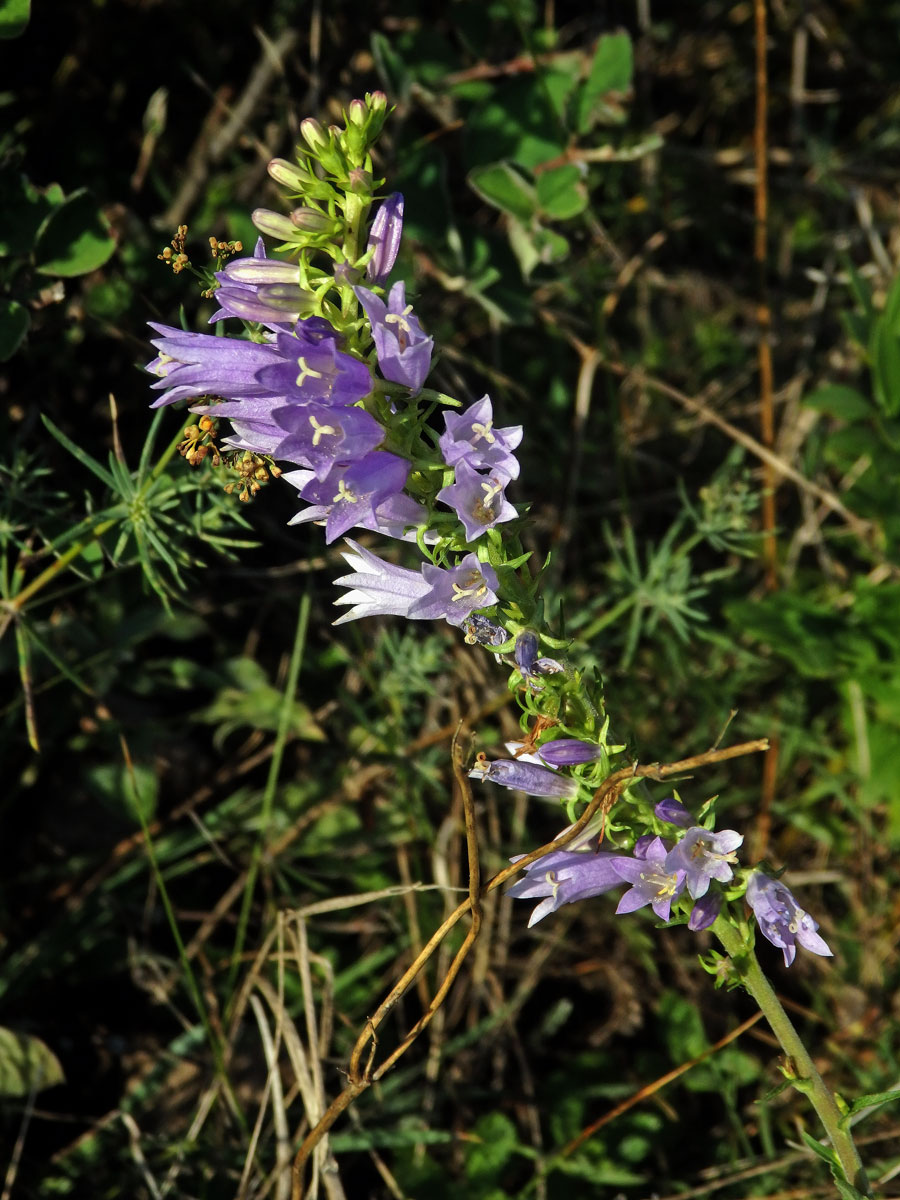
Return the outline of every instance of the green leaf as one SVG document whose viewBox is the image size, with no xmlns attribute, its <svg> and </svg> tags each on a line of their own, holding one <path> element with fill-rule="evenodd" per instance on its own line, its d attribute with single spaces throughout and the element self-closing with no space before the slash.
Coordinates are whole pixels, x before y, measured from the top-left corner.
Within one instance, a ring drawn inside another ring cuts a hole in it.
<svg viewBox="0 0 900 1200">
<path fill-rule="evenodd" d="M 116 243 L 109 231 L 109 226 L 88 189 L 79 189 L 50 213 L 38 232 L 35 250 L 36 269 L 43 274 L 70 277 L 87 273 L 103 265 L 115 251 Z"/>
<path fill-rule="evenodd" d="M 30 323 L 30 317 L 27 309 L 16 301 L 0 299 L 0 363 L 8 360 L 17 350 L 26 336 Z"/>
<path fill-rule="evenodd" d="M 499 162 L 480 167 L 475 167 L 469 172 L 468 181 L 473 190 L 486 202 L 521 221 L 528 221 L 534 215 L 537 205 L 537 196 L 534 188 L 509 162 Z"/>
<path fill-rule="evenodd" d="M 401 57 L 395 50 L 386 36 L 378 31 L 371 36 L 370 46 L 376 67 L 388 94 L 404 101 L 409 97 L 411 81 L 410 73 Z"/>
<path fill-rule="evenodd" d="M 63 1070 L 56 1056 L 42 1040 L 32 1035 L 23 1034 L 0 1026 L 0 1097 L 22 1097 L 49 1087 L 65 1082 Z"/>
<path fill-rule="evenodd" d="M 113 811 L 120 813 L 124 810 L 138 821 L 142 812 L 144 821 L 149 822 L 155 814 L 158 795 L 158 780 L 154 769 L 138 762 L 130 769 L 122 762 L 99 763 L 87 769 L 85 773 L 88 783 L 99 800 Z"/>
<path fill-rule="evenodd" d="M 0 210 L 3 214 L 3 220 L 0 226 L 0 258 L 10 256 L 31 253 L 39 228 L 55 207 L 63 202 L 65 196 L 59 186 L 54 184 L 43 190 L 36 187 L 17 169 L 0 170 Z"/>
<path fill-rule="evenodd" d="M 586 133 L 601 120 L 619 122 L 624 119 L 624 113 L 618 105 L 609 103 L 612 94 L 624 94 L 630 90 L 633 76 L 633 53 L 630 37 L 625 32 L 603 36 L 599 40 L 590 71 L 579 99 L 577 126 L 580 133 Z"/>
<path fill-rule="evenodd" d="M 837 1161 L 833 1150 L 829 1147 L 823 1145 L 816 1139 L 805 1131 L 801 1129 L 800 1134 L 806 1146 L 831 1167 L 834 1168 Z"/>
<path fill-rule="evenodd" d="M 53 423 L 51 419 L 42 413 L 41 418 L 45 426 L 56 440 L 90 471 L 94 474 L 115 494 L 117 484 L 111 474 L 94 458 L 76 444 Z"/>
<path fill-rule="evenodd" d="M 537 178 L 537 199 L 542 212 L 549 217 L 562 220 L 571 218 L 584 211 L 587 206 L 588 198 L 581 170 L 571 163 L 542 173 Z"/>
<path fill-rule="evenodd" d="M 848 386 L 837 384 L 829 384 L 816 389 L 803 399 L 804 405 L 837 417 L 849 422 L 865 419 L 873 415 L 873 409 L 869 400 L 857 390 Z"/>
<path fill-rule="evenodd" d="M 900 1090 L 896 1089 L 888 1091 L 858 1096 L 850 1106 L 848 1115 L 850 1116 L 867 1109 L 875 1109 L 885 1104 L 900 1100 Z"/>
<path fill-rule="evenodd" d="M 11 39 L 19 36 L 24 32 L 30 17 L 30 0 L 0 0 L 0 39 Z"/>
</svg>

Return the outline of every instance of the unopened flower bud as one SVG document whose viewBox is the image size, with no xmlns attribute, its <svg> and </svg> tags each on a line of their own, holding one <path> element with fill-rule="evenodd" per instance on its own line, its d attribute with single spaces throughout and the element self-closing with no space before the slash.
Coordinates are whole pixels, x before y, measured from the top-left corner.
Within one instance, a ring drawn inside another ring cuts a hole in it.
<svg viewBox="0 0 900 1200">
<path fill-rule="evenodd" d="M 304 186 L 310 177 L 310 173 L 307 169 L 282 158 L 274 158 L 269 163 L 267 168 L 269 176 L 278 184 L 299 194 L 304 190 Z"/>
<path fill-rule="evenodd" d="M 365 102 L 359 99 L 353 99 L 348 107 L 348 118 L 349 122 L 361 128 L 364 127 L 368 118 L 368 111 Z"/>
<path fill-rule="evenodd" d="M 306 118 L 301 122 L 300 129 L 301 135 L 313 151 L 320 151 L 329 148 L 329 137 L 319 122 L 313 118 Z"/>
<path fill-rule="evenodd" d="M 378 285 L 382 285 L 393 267 L 398 253 L 402 235 L 404 208 L 404 198 L 400 192 L 391 195 L 382 203 L 371 225 L 368 241 L 368 248 L 375 250 L 366 267 L 367 277 Z"/>
<path fill-rule="evenodd" d="M 290 215 L 290 220 L 295 227 L 304 231 L 312 233 L 335 232 L 335 221 L 319 210 L 307 207 L 300 207 L 293 210 Z"/>
<path fill-rule="evenodd" d="M 261 208 L 254 210 L 251 218 L 255 227 L 263 233 L 283 241 L 290 241 L 296 238 L 296 228 L 288 217 L 270 210 Z"/>
</svg>

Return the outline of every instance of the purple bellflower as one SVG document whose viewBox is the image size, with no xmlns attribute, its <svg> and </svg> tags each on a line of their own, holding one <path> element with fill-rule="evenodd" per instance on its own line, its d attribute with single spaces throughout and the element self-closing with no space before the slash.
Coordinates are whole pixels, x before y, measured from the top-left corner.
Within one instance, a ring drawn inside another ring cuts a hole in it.
<svg viewBox="0 0 900 1200">
<path fill-rule="evenodd" d="M 365 311 L 370 323 L 379 367 L 386 380 L 406 386 L 416 393 L 422 386 L 430 369 L 433 339 L 424 334 L 417 318 L 412 315 L 412 306 L 406 304 L 404 282 L 398 281 L 390 290 L 387 304 L 368 289 L 358 286 L 353 289 Z"/>
<path fill-rule="evenodd" d="M 506 499 L 503 491 L 509 480 L 502 475 L 494 473 L 488 476 L 478 472 L 464 459 L 455 466 L 455 482 L 441 489 L 436 496 L 438 500 L 453 508 L 464 525 L 466 538 L 470 542 L 477 540 L 486 530 L 517 517 L 517 511 Z"/>
<path fill-rule="evenodd" d="M 476 470 L 487 470 L 511 480 L 519 476 L 519 464 L 512 452 L 522 440 L 522 426 L 494 428 L 491 399 L 486 395 L 462 413 L 445 412 L 446 432 L 440 436 L 439 443 L 444 462 L 453 467 L 463 461 Z"/>
<path fill-rule="evenodd" d="M 366 364 L 337 349 L 337 333 L 318 317 L 299 322 L 292 333 L 280 332 L 274 336 L 279 360 L 262 368 L 258 379 L 270 392 L 279 395 L 285 403 L 303 404 L 317 402 L 334 406 L 353 405 L 372 391 L 372 378 Z"/>
<path fill-rule="evenodd" d="M 707 892 L 702 898 L 698 899 L 692 908 L 688 922 L 688 926 L 691 931 L 699 932 L 708 928 L 715 922 L 721 909 L 722 899 L 720 892 Z"/>
<path fill-rule="evenodd" d="M 335 580 L 336 585 L 352 589 L 333 602 L 337 605 L 352 605 L 351 609 L 336 620 L 334 626 L 367 616 L 380 615 L 396 615 L 408 617 L 411 605 L 427 593 L 429 588 L 420 571 L 409 570 L 386 562 L 347 537 L 345 541 L 350 550 L 341 552 L 353 572 Z"/>
<path fill-rule="evenodd" d="M 737 862 L 735 852 L 743 841 L 743 836 L 734 830 L 723 830 L 716 834 L 697 825 L 689 829 L 668 854 L 666 860 L 666 869 L 670 871 L 684 871 L 687 890 L 692 898 L 698 899 L 706 894 L 711 880 L 727 883 L 733 878 L 732 864 Z"/>
<path fill-rule="evenodd" d="M 654 812 L 661 821 L 686 829 L 695 824 L 693 816 L 681 802 L 673 797 L 668 797 L 658 803 L 655 807 Z"/>
<path fill-rule="evenodd" d="M 751 874 L 746 891 L 746 898 L 755 915 L 761 932 L 774 945 L 782 949 L 786 968 L 791 965 L 796 955 L 796 943 L 819 956 L 831 956 L 832 952 L 822 937 L 817 933 L 818 923 L 798 905 L 790 890 L 783 884 L 757 871 Z"/>
<path fill-rule="evenodd" d="M 562 849 L 548 853 L 528 866 L 524 877 L 507 890 L 509 896 L 522 899 L 543 898 L 533 911 L 528 922 L 529 928 L 563 905 L 604 893 L 622 884 L 622 879 L 611 864 L 616 855 L 585 848 L 581 850 Z"/>
<path fill-rule="evenodd" d="M 272 411 L 272 419 L 283 430 L 283 439 L 273 455 L 312 469 L 319 480 L 324 480 L 336 462 L 348 463 L 359 460 L 379 445 L 384 439 L 384 430 L 375 418 L 361 408 L 325 406 L 314 402 L 307 405 L 290 405 Z"/>
<path fill-rule="evenodd" d="M 234 317 L 275 327 L 295 322 L 316 301 L 312 294 L 300 289 L 298 264 L 267 258 L 262 237 L 257 240 L 253 256 L 233 259 L 215 276 L 220 285 L 213 296 L 220 306 L 210 319 L 210 323 L 226 318 Z"/>
<path fill-rule="evenodd" d="M 653 838 L 644 849 L 644 856 L 640 858 L 614 856 L 612 866 L 621 878 L 631 883 L 632 887 L 623 895 L 616 910 L 618 914 L 629 913 L 649 904 L 656 915 L 663 921 L 669 921 L 672 902 L 684 889 L 686 876 L 683 869 L 670 870 L 667 866 L 668 850 L 661 838 Z"/>
<path fill-rule="evenodd" d="M 417 530 L 427 522 L 427 509 L 402 492 L 389 496 L 376 506 L 372 515 L 363 512 L 357 514 L 356 527 L 370 530 L 391 538 L 412 542 L 417 540 Z M 332 506 L 328 504 L 309 505 L 292 517 L 288 524 L 295 525 L 311 522 L 326 523 Z M 309 470 L 299 470 L 283 474 L 282 479 L 300 491 L 309 485 L 315 473 Z M 424 542 L 433 544 L 439 537 L 434 531 L 425 531 Z"/>
<path fill-rule="evenodd" d="M 326 543 L 330 544 L 350 528 L 375 519 L 375 512 L 388 498 L 402 492 L 409 472 L 409 465 L 406 460 L 385 451 L 373 451 L 351 463 L 335 463 L 323 478 L 317 478 L 314 471 L 309 471 L 305 480 L 303 471 L 291 472 L 291 481 L 296 487 L 301 481 L 300 496 L 318 508 L 325 511 Z"/>
<path fill-rule="evenodd" d="M 573 799 L 578 793 L 578 784 L 574 779 L 566 777 L 544 767 L 517 759 L 499 759 L 490 761 L 480 757 L 476 764 L 469 772 L 469 776 L 482 781 L 487 780 L 534 796 L 555 797 L 562 799 Z"/>
<path fill-rule="evenodd" d="M 537 635 L 532 630 L 524 630 L 517 636 L 514 653 L 516 663 L 524 679 L 533 680 L 538 674 L 552 674 L 562 672 L 565 668 L 558 661 L 550 658 L 538 657 L 539 643 Z"/>
<path fill-rule="evenodd" d="M 401 240 L 404 211 L 404 199 L 402 193 L 393 193 L 380 205 L 370 228 L 367 246 L 373 253 L 366 267 L 367 277 L 378 286 L 382 286 L 390 273 L 396 260 Z"/>
<path fill-rule="evenodd" d="M 150 326 L 159 336 L 150 340 L 160 353 L 145 368 L 160 380 L 152 385 L 153 390 L 164 389 L 164 394 L 150 406 L 156 408 L 187 398 L 195 398 L 209 394 L 237 400 L 248 398 L 279 400 L 283 403 L 283 398 L 256 378 L 260 370 L 279 361 L 278 351 L 271 345 L 184 331 L 180 329 L 150 322 Z"/>
<path fill-rule="evenodd" d="M 554 767 L 578 765 L 593 761 L 601 757 L 603 750 L 599 745 L 569 738 L 547 741 L 541 745 L 538 750 L 539 755 L 545 762 Z"/>
<path fill-rule="evenodd" d="M 443 619 L 455 626 L 461 626 L 473 611 L 490 607 L 498 602 L 497 589 L 499 585 L 496 574 L 491 566 L 480 561 L 473 552 L 464 557 L 456 567 L 447 569 L 428 564 L 422 566 L 422 575 L 429 584 L 430 591 L 414 608 L 410 615 L 418 618 Z"/>
</svg>

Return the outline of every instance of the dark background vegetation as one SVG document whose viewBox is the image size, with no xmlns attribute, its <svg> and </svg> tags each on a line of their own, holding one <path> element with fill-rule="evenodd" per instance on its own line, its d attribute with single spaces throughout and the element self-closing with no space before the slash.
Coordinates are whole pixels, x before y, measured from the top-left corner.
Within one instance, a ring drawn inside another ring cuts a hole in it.
<svg viewBox="0 0 900 1200">
<path fill-rule="evenodd" d="M 292 489 L 272 483 L 247 507 L 224 495 L 218 473 L 172 458 L 160 544 L 140 540 L 145 515 L 88 467 L 85 454 L 136 473 L 149 428 L 147 319 L 202 328 L 210 307 L 186 274 L 176 277 L 156 257 L 183 222 L 198 262 L 210 235 L 252 243 L 251 209 L 280 203 L 264 172 L 270 156 L 290 157 L 303 116 L 332 120 L 352 97 L 381 86 L 395 105 L 377 167 L 406 197 L 407 235 L 399 267 L 442 354 L 434 384 L 467 400 L 490 391 L 499 421 L 525 425 L 518 499 L 532 503 L 535 561 L 552 551 L 547 601 L 576 639 L 572 656 L 603 674 L 615 734 L 645 763 L 706 750 L 736 710 L 727 738 L 773 737 L 778 750 L 681 783 L 689 807 L 719 793 L 719 824 L 744 830 L 748 855 L 782 866 L 836 952 L 832 961 L 801 954 L 789 974 L 767 944 L 761 955 L 833 1086 L 849 1099 L 897 1086 L 900 666 L 900 312 L 892 286 L 900 255 L 900 5 L 893 0 L 769 0 L 769 259 L 778 456 L 801 480 L 778 478 L 778 587 L 763 585 L 759 459 L 696 407 L 759 439 L 753 137 L 756 101 L 751 2 L 546 4 L 457 0 L 436 11 L 409 4 L 37 0 L 27 32 L 0 45 L 3 178 L 91 191 L 117 241 L 109 261 L 52 289 L 28 246 L 0 258 L 0 297 L 28 308 L 29 333 L 1 367 L 0 522 L 4 606 L 67 547 L 73 527 L 117 504 L 114 525 L 6 621 L 0 649 L 2 1026 L 48 1044 L 66 1080 L 37 1093 L 6 1063 L 0 1113 L 10 1164 L 2 1197 L 279 1197 L 278 1111 L 292 1139 L 305 1128 L 290 1037 L 307 1038 L 301 963 L 312 973 L 325 1096 L 335 1096 L 357 1030 L 458 895 L 442 889 L 388 896 L 354 907 L 340 899 L 412 883 L 465 886 L 465 852 L 449 767 L 449 739 L 461 717 L 489 749 L 519 729 L 502 670 L 449 629 L 379 620 L 331 628 L 339 555 L 310 524 L 291 529 Z M 777 1048 L 761 1025 L 603 1128 L 564 1161 L 553 1156 L 618 1102 L 702 1051 L 753 1012 L 745 996 L 713 991 L 694 935 L 615 915 L 605 898 L 569 907 L 527 932 L 528 906 L 494 897 L 485 934 L 431 1031 L 337 1127 L 332 1142 L 346 1196 L 831 1195 L 825 1168 L 797 1144 L 801 1127 L 819 1136 L 801 1096 L 778 1088 Z M 519 223 L 472 186 L 479 168 L 505 159 L 531 184 L 561 154 L 607 146 L 610 158 L 579 167 L 576 204 L 539 209 Z M 483 788 L 477 795 L 485 872 L 554 835 L 562 821 L 555 807 Z M 623 30 L 634 42 L 633 85 L 613 90 L 585 130 L 556 98 L 564 71 L 583 80 L 601 36 Z M 887 1106 L 858 1126 L 872 1173 L 895 1196 L 898 1116 Z M 412 988 L 381 1035 L 384 1050 L 417 1018 L 426 992 Z M 262 1026 L 281 1037 L 279 1089 L 267 1069 Z M 185 417 L 166 409 L 149 463 L 157 460 Z M 279 914 L 330 899 L 339 903 L 298 923 Z M 288 687 L 296 647 L 303 653 L 296 692 Z M 806 479 L 846 506 L 836 513 Z M 45 416 L 82 454 L 49 434 Z"/>
</svg>

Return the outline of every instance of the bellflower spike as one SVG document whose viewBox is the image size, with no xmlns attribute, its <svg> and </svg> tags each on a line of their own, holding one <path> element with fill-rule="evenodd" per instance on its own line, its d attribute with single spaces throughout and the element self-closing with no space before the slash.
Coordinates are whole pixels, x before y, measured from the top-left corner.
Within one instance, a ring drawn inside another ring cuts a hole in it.
<svg viewBox="0 0 900 1200">
<path fill-rule="evenodd" d="M 160 381 L 152 385 L 153 390 L 164 389 L 166 393 L 150 405 L 155 408 L 188 398 L 195 398 L 208 394 L 239 400 L 250 397 L 275 399 L 278 395 L 256 378 L 259 371 L 279 361 L 278 351 L 270 345 L 191 332 L 151 322 L 150 326 L 159 336 L 150 340 L 160 354 L 145 367 L 147 371 L 157 376 Z"/>
<path fill-rule="evenodd" d="M 489 564 L 480 562 L 474 553 L 470 553 L 454 568 L 446 569 L 428 564 L 422 566 L 422 575 L 429 584 L 430 589 L 427 595 L 415 605 L 410 615 L 418 618 L 445 619 L 449 624 L 460 627 L 473 611 L 490 607 L 497 603 L 498 580 L 495 572 Z"/>
<path fill-rule="evenodd" d="M 647 847 L 643 858 L 614 857 L 612 865 L 620 877 L 633 885 L 622 897 L 616 910 L 617 914 L 629 913 L 649 904 L 656 915 L 663 921 L 669 921 L 673 901 L 685 888 L 685 873 L 682 869 L 670 870 L 667 866 L 667 848 L 661 838 L 654 838 Z"/>
<path fill-rule="evenodd" d="M 655 814 L 661 821 L 687 829 L 695 824 L 694 818 L 681 802 L 673 797 L 668 797 L 658 803 L 654 810 Z"/>
<path fill-rule="evenodd" d="M 401 241 L 404 211 L 404 199 L 401 193 L 392 193 L 381 205 L 370 227 L 367 248 L 374 251 L 366 267 L 367 277 L 377 285 L 382 286 L 392 269 L 396 259 Z"/>
<path fill-rule="evenodd" d="M 541 745 L 538 750 L 539 755 L 545 762 L 554 767 L 578 765 L 593 761 L 601 757 L 603 750 L 599 745 L 569 738 L 549 741 Z"/>
<path fill-rule="evenodd" d="M 299 285 L 299 269 L 297 264 L 267 258 L 262 237 L 257 240 L 253 256 L 233 259 L 215 276 L 220 285 L 213 296 L 220 306 L 210 319 L 210 324 L 225 318 L 234 317 L 275 327 L 295 322 L 314 304 L 315 299 L 311 293 L 302 290 Z"/>
<path fill-rule="evenodd" d="M 385 451 L 372 451 L 353 463 L 336 463 L 321 480 L 316 478 L 314 472 L 309 471 L 309 478 L 300 488 L 300 496 L 317 507 L 326 509 L 326 543 L 330 544 L 350 528 L 375 519 L 375 510 L 390 497 L 402 491 L 409 472 L 409 465 L 406 460 Z M 292 472 L 292 483 L 302 478 L 302 472 Z"/>
<path fill-rule="evenodd" d="M 322 405 L 314 402 L 307 405 L 290 405 L 273 410 L 272 418 L 285 434 L 273 456 L 295 462 L 312 469 L 320 481 L 324 480 L 337 461 L 347 463 L 359 460 L 379 445 L 384 439 L 384 429 L 370 414 L 357 407 L 337 407 Z"/>
<path fill-rule="evenodd" d="M 489 780 L 502 786 L 521 791 L 534 796 L 555 797 L 562 799 L 572 799 L 577 795 L 578 786 L 575 780 L 558 774 L 548 769 L 519 760 L 498 759 L 491 761 L 482 758 L 469 772 L 469 777 L 483 781 Z"/>
<path fill-rule="evenodd" d="M 694 825 L 667 855 L 666 862 L 667 871 L 684 871 L 688 892 L 696 900 L 706 894 L 711 880 L 727 883 L 734 877 L 731 865 L 736 862 L 735 850 L 743 843 L 743 836 L 734 830 L 725 830 L 715 833 Z"/>
<path fill-rule="evenodd" d="M 565 849 L 551 852 L 528 865 L 525 877 L 509 888 L 507 894 L 514 898 L 530 899 L 544 897 L 533 911 L 528 923 L 529 928 L 565 904 L 601 894 L 621 885 L 622 879 L 612 866 L 611 860 L 617 856 L 611 853 L 588 850 L 574 851 Z"/>
<path fill-rule="evenodd" d="M 337 605 L 352 605 L 350 611 L 342 614 L 333 624 L 338 625 L 367 616 L 380 615 L 396 615 L 408 617 L 411 605 L 428 591 L 428 585 L 423 579 L 420 571 L 411 570 L 385 562 L 347 537 L 344 541 L 351 551 L 341 551 L 352 572 L 335 580 L 336 585 L 352 589 L 333 602 Z"/>
<path fill-rule="evenodd" d="M 379 367 L 385 379 L 406 386 L 416 393 L 422 386 L 430 369 L 433 339 L 424 334 L 417 318 L 412 315 L 412 306 L 405 303 L 405 283 L 398 281 L 390 290 L 387 304 L 368 289 L 358 286 L 353 289 L 370 322 Z"/>
<path fill-rule="evenodd" d="M 755 915 L 761 932 L 774 945 L 782 949 L 786 968 L 791 965 L 796 955 L 796 942 L 817 955 L 832 956 L 832 952 L 822 937 L 817 933 L 818 923 L 798 905 L 790 890 L 783 884 L 757 871 L 751 874 L 747 887 L 746 898 Z"/>
<path fill-rule="evenodd" d="M 494 429 L 491 399 L 486 395 L 462 413 L 444 412 L 446 432 L 438 439 L 444 462 L 453 467 L 464 461 L 475 470 L 489 470 L 510 480 L 518 478 L 519 464 L 512 452 L 522 440 L 522 425 Z"/>
<path fill-rule="evenodd" d="M 715 922 L 721 909 L 722 901 L 721 893 L 716 892 L 708 892 L 694 904 L 688 922 L 688 928 L 696 933 L 708 928 Z"/>
<path fill-rule="evenodd" d="M 495 473 L 487 476 L 478 472 L 464 459 L 455 466 L 455 482 L 441 489 L 437 495 L 437 499 L 455 510 L 464 527 L 467 541 L 472 542 L 478 539 L 486 530 L 517 517 L 516 509 L 506 499 L 503 491 L 509 480 L 502 475 Z"/>
</svg>

